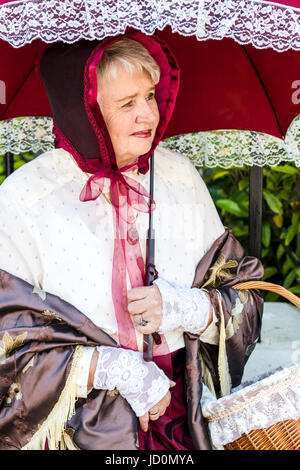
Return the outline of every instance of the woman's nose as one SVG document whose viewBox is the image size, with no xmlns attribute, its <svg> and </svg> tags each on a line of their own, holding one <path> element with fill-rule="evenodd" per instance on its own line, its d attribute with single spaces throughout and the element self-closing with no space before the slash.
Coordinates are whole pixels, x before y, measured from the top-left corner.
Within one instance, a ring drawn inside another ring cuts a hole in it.
<svg viewBox="0 0 300 470">
<path fill-rule="evenodd" d="M 148 103 L 145 103 L 139 107 L 138 112 L 136 118 L 136 122 L 154 122 L 156 119 L 156 115 L 155 111 L 152 106 Z"/>
</svg>

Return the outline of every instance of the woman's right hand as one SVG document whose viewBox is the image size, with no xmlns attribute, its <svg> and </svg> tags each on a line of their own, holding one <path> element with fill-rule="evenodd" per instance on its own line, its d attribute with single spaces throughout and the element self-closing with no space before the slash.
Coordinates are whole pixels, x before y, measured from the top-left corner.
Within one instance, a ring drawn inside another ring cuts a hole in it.
<svg viewBox="0 0 300 470">
<path fill-rule="evenodd" d="M 149 420 L 153 421 L 159 419 L 159 417 L 163 415 L 170 404 L 171 400 L 171 394 L 169 390 L 166 395 L 155 405 L 147 412 L 142 416 L 139 417 L 139 421 L 140 425 L 142 431 L 147 432 L 148 428 Z M 176 384 L 176 383 L 170 380 L 170 388 L 173 388 Z"/>
</svg>

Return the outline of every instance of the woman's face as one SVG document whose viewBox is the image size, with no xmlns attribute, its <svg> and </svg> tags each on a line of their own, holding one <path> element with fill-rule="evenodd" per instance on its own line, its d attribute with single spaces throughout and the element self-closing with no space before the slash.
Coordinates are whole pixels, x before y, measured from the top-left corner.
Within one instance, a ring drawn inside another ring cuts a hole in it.
<svg viewBox="0 0 300 470">
<path fill-rule="evenodd" d="M 137 72 L 129 73 L 122 67 L 118 66 L 117 79 L 111 78 L 109 80 L 104 78 L 102 85 L 98 89 L 98 93 L 97 100 L 99 105 L 110 136 L 116 157 L 118 168 L 121 168 L 135 161 L 140 156 L 146 153 L 150 150 L 160 118 L 157 103 L 155 97 L 155 86 L 147 74 L 141 74 Z"/>
</svg>

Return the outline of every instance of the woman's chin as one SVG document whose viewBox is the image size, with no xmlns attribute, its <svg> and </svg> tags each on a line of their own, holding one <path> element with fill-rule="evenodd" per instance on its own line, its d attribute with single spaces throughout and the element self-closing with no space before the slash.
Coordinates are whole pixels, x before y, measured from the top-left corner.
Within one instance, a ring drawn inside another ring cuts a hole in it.
<svg viewBox="0 0 300 470">
<path fill-rule="evenodd" d="M 141 140 L 139 146 L 134 150 L 137 151 L 137 149 L 141 149 L 140 155 L 144 154 L 151 149 L 153 141 L 153 138 L 149 139 L 145 139 L 147 138 L 143 139 L 138 139 Z"/>
<path fill-rule="evenodd" d="M 133 153 L 129 156 L 122 159 L 117 159 L 119 169 L 120 168 L 124 167 L 136 161 L 140 156 L 145 154 L 151 149 L 152 145 L 152 140 L 151 142 L 147 141 L 149 142 L 142 142 L 142 145 L 136 145 Z"/>
</svg>

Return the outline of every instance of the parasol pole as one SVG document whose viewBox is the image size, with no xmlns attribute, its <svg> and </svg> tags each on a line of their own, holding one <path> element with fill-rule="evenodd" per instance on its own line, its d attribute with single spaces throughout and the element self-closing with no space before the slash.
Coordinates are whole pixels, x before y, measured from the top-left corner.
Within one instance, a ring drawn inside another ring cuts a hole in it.
<svg viewBox="0 0 300 470">
<path fill-rule="evenodd" d="M 146 265 L 146 274 L 145 285 L 148 286 L 152 285 L 155 278 L 155 272 L 156 272 L 154 263 L 155 255 L 155 232 L 153 228 L 153 220 L 152 213 L 150 210 L 149 215 L 149 224 L 147 240 Z M 143 337 L 143 342 L 144 346 L 143 351 L 143 357 L 145 361 L 153 361 L 153 338 L 152 334 L 144 334 Z M 151 154 L 150 161 L 150 197 L 149 203 L 150 209 L 152 204 L 154 181 L 154 153 Z"/>
<path fill-rule="evenodd" d="M 12 153 L 11 152 L 7 152 L 5 155 L 5 176 L 8 177 L 14 170 L 14 157 Z"/>
</svg>

